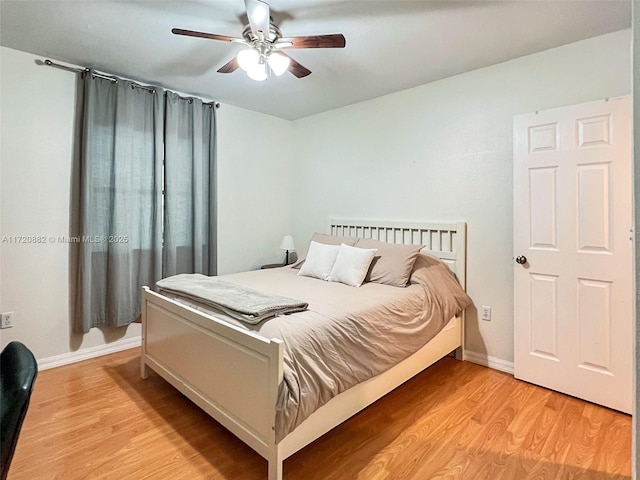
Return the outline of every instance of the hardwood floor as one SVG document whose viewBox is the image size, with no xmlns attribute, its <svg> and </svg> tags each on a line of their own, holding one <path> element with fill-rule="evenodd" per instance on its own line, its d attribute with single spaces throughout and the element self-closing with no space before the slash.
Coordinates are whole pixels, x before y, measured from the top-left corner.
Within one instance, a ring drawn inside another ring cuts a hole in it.
<svg viewBox="0 0 640 480">
<path fill-rule="evenodd" d="M 512 376 L 447 357 L 284 462 L 284 480 L 555 480 L 576 479 L 631 479 L 631 417 L 516 380 Z M 9 480 L 72 479 L 157 479 L 266 480 L 267 463 L 153 372 L 147 382 L 139 378 L 138 350 L 130 350 L 76 364 L 40 372 L 9 474 Z"/>
</svg>

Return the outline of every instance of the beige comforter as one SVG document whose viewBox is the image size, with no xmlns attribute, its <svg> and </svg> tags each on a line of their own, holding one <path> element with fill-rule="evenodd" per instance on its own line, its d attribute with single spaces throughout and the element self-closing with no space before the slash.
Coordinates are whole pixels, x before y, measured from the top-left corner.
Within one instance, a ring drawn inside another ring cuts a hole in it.
<svg viewBox="0 0 640 480">
<path fill-rule="evenodd" d="M 267 338 L 280 338 L 284 343 L 284 380 L 280 387 L 277 405 L 276 436 L 278 442 L 317 409 L 339 393 L 386 370 L 418 350 L 439 332 L 454 315 L 470 304 L 470 300 L 462 290 L 447 266 L 432 257 L 419 255 L 410 283 L 406 289 L 367 282 L 359 288 L 297 275 L 298 271 L 289 267 L 239 273 L 221 277 L 226 281 L 268 293 L 300 299 L 309 304 L 308 309 L 302 312 L 270 319 L 258 325 L 248 325 L 228 318 L 224 319 L 242 328 L 254 330 Z M 210 310 L 186 298 L 182 302 L 211 314 Z M 225 318 L 222 314 L 212 313 L 219 318 Z"/>
</svg>

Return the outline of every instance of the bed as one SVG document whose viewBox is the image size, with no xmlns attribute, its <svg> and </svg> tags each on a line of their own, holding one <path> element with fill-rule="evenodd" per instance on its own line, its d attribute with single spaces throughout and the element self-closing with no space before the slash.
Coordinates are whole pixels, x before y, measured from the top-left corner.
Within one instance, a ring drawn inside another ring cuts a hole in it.
<svg viewBox="0 0 640 480">
<path fill-rule="evenodd" d="M 144 287 L 142 303 L 142 330 L 141 377 L 148 378 L 148 367 L 152 369 L 268 461 L 268 480 L 282 480 L 284 460 L 441 358 L 455 351 L 456 358 L 464 359 L 464 312 L 451 318 L 435 337 L 408 357 L 379 374 L 347 389 L 333 397 L 283 435 L 276 427 L 278 397 L 285 373 L 285 344 L 278 338 L 268 338 L 256 331 L 225 321 L 198 308 Z M 455 273 L 461 286 L 466 287 L 466 226 L 464 222 L 438 223 L 384 221 L 360 221 L 334 218 L 330 220 L 329 231 L 330 235 L 368 238 L 398 244 L 424 244 L 422 252 L 440 259 Z M 292 271 L 282 271 L 277 274 L 290 276 Z"/>
</svg>

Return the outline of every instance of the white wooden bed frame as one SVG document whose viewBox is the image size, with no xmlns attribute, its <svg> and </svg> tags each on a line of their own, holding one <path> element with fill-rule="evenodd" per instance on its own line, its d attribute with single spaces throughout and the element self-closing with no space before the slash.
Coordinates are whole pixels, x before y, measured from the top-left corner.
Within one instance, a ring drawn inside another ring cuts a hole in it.
<svg viewBox="0 0 640 480">
<path fill-rule="evenodd" d="M 463 359 L 464 343 L 464 316 L 454 317 L 442 331 L 424 347 L 394 367 L 340 394 L 319 409 L 279 442 L 275 441 L 275 409 L 278 389 L 283 377 L 283 342 L 278 339 L 267 339 L 183 305 L 143 287 L 142 316 L 141 377 L 147 379 L 149 367 L 171 384 L 268 461 L 268 480 L 283 480 L 283 461 L 316 439 L 454 350 L 457 358 Z M 424 252 L 441 258 L 456 274 L 464 289 L 466 281 L 466 224 L 462 222 L 448 223 L 434 223 L 383 221 L 362 221 L 331 218 L 330 234 L 365 237 L 396 243 L 425 245 Z"/>
</svg>

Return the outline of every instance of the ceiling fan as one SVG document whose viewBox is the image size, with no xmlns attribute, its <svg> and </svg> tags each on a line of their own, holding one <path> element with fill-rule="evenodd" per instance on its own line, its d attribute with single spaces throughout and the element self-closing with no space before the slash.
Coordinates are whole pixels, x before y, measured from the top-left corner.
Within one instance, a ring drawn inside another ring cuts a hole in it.
<svg viewBox="0 0 640 480">
<path fill-rule="evenodd" d="M 242 32 L 242 39 L 225 35 L 173 28 L 172 33 L 180 35 L 239 43 L 250 47 L 239 52 L 237 56 L 233 58 L 219 69 L 218 73 L 231 73 L 240 68 L 246 71 L 249 77 L 258 81 L 266 80 L 269 70 L 277 76 L 281 75 L 287 70 L 298 78 L 303 78 L 312 72 L 282 51 L 288 49 L 319 48 L 344 48 L 346 44 L 345 37 L 341 34 L 334 34 L 288 37 L 283 37 L 280 28 L 273 23 L 270 13 L 269 5 L 261 0 L 244 0 L 249 23 Z"/>
</svg>

